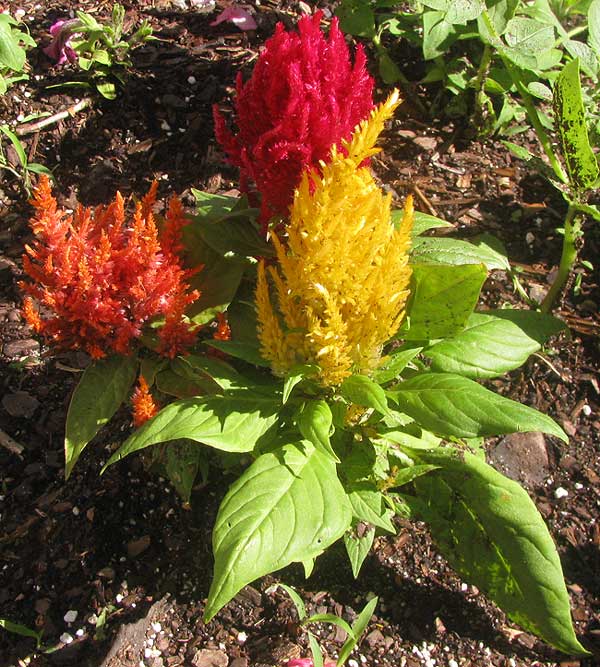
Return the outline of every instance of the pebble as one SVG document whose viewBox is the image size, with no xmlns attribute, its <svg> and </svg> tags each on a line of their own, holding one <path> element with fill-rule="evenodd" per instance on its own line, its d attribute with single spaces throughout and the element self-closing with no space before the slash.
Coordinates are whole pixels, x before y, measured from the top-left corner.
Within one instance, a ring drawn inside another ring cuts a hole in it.
<svg viewBox="0 0 600 667">
<path fill-rule="evenodd" d="M 39 356 L 40 346 L 38 342 L 32 339 L 25 339 L 23 340 L 12 341 L 5 344 L 3 348 L 4 355 L 10 358 L 15 358 L 29 356 Z"/>
<path fill-rule="evenodd" d="M 567 490 L 562 487 L 557 487 L 554 492 L 554 494 L 557 499 L 561 499 L 568 496 L 569 495 Z"/>
<path fill-rule="evenodd" d="M 2 406 L 7 413 L 14 417 L 21 417 L 29 419 L 34 415 L 40 404 L 38 400 L 27 392 L 23 391 L 17 391 L 17 392 L 5 395 L 2 399 Z"/>
<path fill-rule="evenodd" d="M 60 641 L 64 644 L 69 644 L 73 642 L 73 638 L 70 634 L 65 632 L 66 633 L 61 634 L 59 638 Z"/>
<path fill-rule="evenodd" d="M 590 406 L 588 404 L 584 404 L 582 408 L 582 412 L 583 412 L 585 416 L 589 416 L 592 414 L 592 410 Z"/>
<path fill-rule="evenodd" d="M 210 649 L 200 649 L 194 656 L 191 661 L 191 664 L 195 667 L 228 667 L 229 660 L 226 654 L 222 651 Z"/>
<path fill-rule="evenodd" d="M 69 610 L 64 616 L 64 621 L 69 624 L 73 623 L 76 619 L 79 613 L 75 610 Z"/>
</svg>

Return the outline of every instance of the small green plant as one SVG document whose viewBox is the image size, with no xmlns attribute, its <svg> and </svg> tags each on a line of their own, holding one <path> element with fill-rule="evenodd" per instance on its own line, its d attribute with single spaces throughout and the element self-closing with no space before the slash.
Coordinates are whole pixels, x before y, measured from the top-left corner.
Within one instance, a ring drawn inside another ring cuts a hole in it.
<svg viewBox="0 0 600 667">
<path fill-rule="evenodd" d="M 457 3 L 450 0 L 425 0 L 421 3 L 411 3 L 411 10 L 400 9 L 400 3 L 383 0 L 342 0 L 337 11 L 343 29 L 352 34 L 372 40 L 378 53 L 380 70 L 384 81 L 406 81 L 396 63 L 389 64 L 389 52 L 382 45 L 383 33 L 405 39 L 421 50 L 429 66 L 420 84 L 442 83 L 440 94 L 429 110 L 432 115 L 441 111 L 454 116 L 470 116 L 480 134 L 521 132 L 511 125 L 529 115 L 535 100 L 551 97 L 550 86 L 555 79 L 562 63 L 579 57 L 583 70 L 595 85 L 600 69 L 600 0 L 586 3 L 551 3 L 547 0 L 528 2 L 517 0 L 497 2 L 478 0 Z M 563 24 L 568 18 L 571 23 L 575 16 L 577 20 L 574 28 L 566 29 Z M 596 98 L 595 86 L 591 85 L 591 97 Z M 549 122 L 542 114 L 538 114 L 547 126 Z M 446 92 L 454 98 L 448 103 Z M 558 8 L 559 15 L 554 13 L 553 8 Z"/>
<path fill-rule="evenodd" d="M 29 162 L 24 146 L 18 136 L 10 129 L 8 125 L 4 124 L 0 126 L 0 169 L 4 169 L 10 172 L 20 180 L 27 196 L 31 195 L 31 174 L 45 174 L 54 179 L 53 174 L 47 167 L 41 164 L 33 162 Z M 18 164 L 10 162 L 4 150 L 2 140 L 3 136 L 9 140 L 13 147 L 18 160 Z"/>
<path fill-rule="evenodd" d="M 92 15 L 78 10 L 76 19 L 58 22 L 51 27 L 53 42 L 44 51 L 60 63 L 76 60 L 80 68 L 89 74 L 90 81 L 71 81 L 69 85 L 95 87 L 101 95 L 108 99 L 115 99 L 117 92 L 117 84 L 125 85 L 125 69 L 131 65 L 130 53 L 133 49 L 153 39 L 151 26 L 145 19 L 135 32 L 127 38 L 124 34 L 124 24 L 125 10 L 123 6 L 117 3 L 113 8 L 110 22 L 100 23 Z"/>
<path fill-rule="evenodd" d="M 378 597 L 373 597 L 365 606 L 351 626 L 341 618 L 333 614 L 315 614 L 308 617 L 303 600 L 293 588 L 284 584 L 277 585 L 287 592 L 296 608 L 301 626 L 305 627 L 315 623 L 331 623 L 342 629 L 348 636 L 340 651 L 339 656 L 336 662 L 328 661 L 325 666 L 321 649 L 315 636 L 309 629 L 307 631 L 312 657 L 312 663 L 307 659 L 290 660 L 290 667 L 338 667 L 343 667 L 360 640 L 373 614 L 378 601 Z"/>
<path fill-rule="evenodd" d="M 12 83 L 29 78 L 25 72 L 26 65 L 26 47 L 35 47 L 36 43 L 27 31 L 26 27 L 8 14 L 0 13 L 0 95 L 5 93 Z"/>
<path fill-rule="evenodd" d="M 558 151 L 554 146 L 534 107 L 529 115 L 534 121 L 533 125 L 541 145 L 548 159 L 549 165 L 522 147 L 507 141 L 503 142 L 512 153 L 531 164 L 547 177 L 552 184 L 560 190 L 568 206 L 564 222 L 562 252 L 557 275 L 541 305 L 542 312 L 549 312 L 566 284 L 577 259 L 578 249 L 583 237 L 582 217 L 587 216 L 600 223 L 600 211 L 597 206 L 588 204 L 588 196 L 600 186 L 600 171 L 597 159 L 591 145 L 580 82 L 579 60 L 575 59 L 565 65 L 555 82 L 551 99 L 554 112 L 554 123 L 558 138 Z"/>
</svg>

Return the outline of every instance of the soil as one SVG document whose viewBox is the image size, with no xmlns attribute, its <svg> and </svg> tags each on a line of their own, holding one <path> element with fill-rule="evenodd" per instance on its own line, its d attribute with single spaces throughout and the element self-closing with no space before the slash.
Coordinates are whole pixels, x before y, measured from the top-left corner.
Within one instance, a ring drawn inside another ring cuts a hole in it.
<svg viewBox="0 0 600 667">
<path fill-rule="evenodd" d="M 341 548 L 334 548 L 319 560 L 309 580 L 294 566 L 245 588 L 209 625 L 201 621 L 212 569 L 210 534 L 218 504 L 230 480 L 215 479 L 193 493 L 191 508 L 183 506 L 167 481 L 150 475 L 134 456 L 98 476 L 99 468 L 130 430 L 130 415 L 124 409 L 86 450 L 69 481 L 64 482 L 62 444 L 69 397 L 87 360 L 80 354 L 49 355 L 21 321 L 19 288 L 23 244 L 31 238 L 28 226 L 30 211 L 20 180 L 0 169 L 0 555 L 0 617 L 43 632 L 42 644 L 55 652 L 37 651 L 34 639 L 0 632 L 0 665 L 43 665 L 185 667 L 284 665 L 287 659 L 309 655 L 306 635 L 286 594 L 275 585 L 279 580 L 297 587 L 310 612 L 336 613 L 350 622 L 374 593 L 381 598 L 365 636 L 348 665 L 431 666 L 594 666 L 600 657 L 600 462 L 598 277 L 579 263 L 580 287 L 569 290 L 555 311 L 571 328 L 518 371 L 493 383 L 497 391 L 553 415 L 571 436 L 568 446 L 534 433 L 488 443 L 488 457 L 527 488 L 547 522 L 561 555 L 578 636 L 595 657 L 579 659 L 557 653 L 514 625 L 475 588 L 462 582 L 438 555 L 423 524 L 398 521 L 396 537 L 379 537 L 358 581 L 354 580 Z M 0 98 L 0 119 L 11 124 L 36 113 L 63 111 L 90 97 L 89 105 L 44 128 L 21 135 L 29 158 L 54 170 L 60 204 L 71 208 L 77 200 L 89 205 L 108 201 L 118 188 L 124 195 L 145 192 L 153 179 L 159 179 L 161 197 L 176 192 L 191 207 L 191 187 L 222 193 L 236 187 L 236 172 L 227 165 L 213 137 L 211 104 L 230 103 L 236 71 L 247 72 L 279 19 L 291 27 L 309 3 L 264 1 L 253 6 L 259 29 L 245 34 L 229 23 L 211 27 L 216 12 L 202 13 L 189 2 L 164 0 L 125 2 L 128 25 L 148 18 L 158 39 L 133 53 L 134 64 L 116 101 L 105 100 L 92 91 L 48 86 L 79 78 L 75 66 L 54 66 L 42 52 L 51 23 L 80 9 L 106 18 L 113 4 L 102 0 L 22 2 L 3 5 L 5 9 L 25 9 L 24 19 L 40 46 L 29 53 L 32 76 Z M 422 117 L 412 95 L 427 97 L 429 90 L 414 90 L 386 134 L 385 151 L 373 161 L 375 171 L 400 200 L 414 191 L 418 207 L 454 223 L 450 232 L 463 238 L 486 231 L 503 240 L 528 292 L 537 299 L 544 294 L 559 260 L 561 241 L 558 231 L 566 206 L 549 185 L 508 155 L 497 140 L 475 140 L 466 123 Z M 493 272 L 483 290 L 486 305 L 521 304 L 504 272 Z M 335 657 L 345 639 L 344 633 L 319 624 L 316 631 L 324 651 Z M 600 251 L 598 228 L 588 223 L 581 259 L 595 263 Z M 524 133 L 519 141 L 537 151 L 533 137 Z"/>
</svg>

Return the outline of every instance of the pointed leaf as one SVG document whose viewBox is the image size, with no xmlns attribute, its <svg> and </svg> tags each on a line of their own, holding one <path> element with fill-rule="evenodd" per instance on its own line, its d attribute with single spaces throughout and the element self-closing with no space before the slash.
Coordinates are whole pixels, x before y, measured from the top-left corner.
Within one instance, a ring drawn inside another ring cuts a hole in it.
<svg viewBox="0 0 600 667">
<path fill-rule="evenodd" d="M 590 143 L 587 128 L 579 74 L 579 61 L 575 59 L 565 65 L 555 83 L 553 104 L 555 113 L 556 123 L 571 185 L 577 192 L 582 193 L 590 189 L 594 188 L 599 175 L 599 167 Z"/>
<path fill-rule="evenodd" d="M 563 322 L 551 316 L 531 311 L 506 309 L 472 314 L 463 331 L 429 348 L 424 355 L 432 360 L 432 370 L 455 373 L 472 378 L 493 378 L 520 367 L 530 355 L 539 350 L 550 337 L 566 328 Z"/>
<path fill-rule="evenodd" d="M 383 493 L 377 489 L 374 483 L 365 480 L 351 483 L 346 488 L 354 517 L 357 521 L 369 523 L 386 531 L 392 534 L 396 532 L 391 520 L 391 512 L 384 502 Z"/>
<path fill-rule="evenodd" d="M 207 398 L 194 397 L 177 401 L 166 406 L 158 414 L 130 436 L 120 449 L 111 456 L 104 469 L 134 452 L 159 443 L 186 438 L 226 452 L 245 452 L 252 451 L 258 442 L 277 421 L 278 413 L 278 403 L 275 399 L 265 398 L 248 389 L 247 393 L 238 392 L 231 396 L 218 396 Z"/>
<path fill-rule="evenodd" d="M 443 437 L 470 437 L 498 435 L 516 432 L 540 431 L 557 437 L 566 442 L 568 438 L 560 426 L 549 417 L 531 408 L 489 391 L 477 383 L 464 377 L 448 373 L 423 372 L 403 382 L 393 391 L 387 391 L 388 396 L 397 403 L 401 410 L 409 415 L 425 428 Z"/>
<path fill-rule="evenodd" d="M 366 629 L 378 602 L 378 597 L 373 597 L 365 606 L 352 626 L 353 633 L 344 644 L 341 648 L 336 666 L 340 667 L 344 664 L 358 643 L 362 635 Z"/>
<path fill-rule="evenodd" d="M 415 264 L 413 270 L 411 296 L 407 311 L 408 330 L 403 329 L 398 336 L 408 340 L 429 340 L 445 337 L 461 331 L 476 305 L 482 285 L 487 277 L 487 269 L 481 264 L 475 264 L 455 266 Z"/>
<path fill-rule="evenodd" d="M 350 524 L 351 512 L 346 495 L 337 477 L 334 461 L 306 442 L 301 445 L 288 445 L 259 457 L 232 486 L 221 504 L 213 533 L 213 547 L 215 558 L 215 571 L 204 615 L 206 623 L 244 586 L 258 578 L 294 562 L 301 562 L 319 555 L 328 546 L 341 537 Z"/>
<path fill-rule="evenodd" d="M 381 385 L 396 379 L 408 364 L 422 351 L 423 347 L 412 347 L 408 344 L 390 352 L 390 354 L 383 358 L 383 364 L 373 374 L 373 378 L 376 383 Z"/>
<path fill-rule="evenodd" d="M 516 622 L 557 648 L 569 654 L 586 652 L 577 640 L 571 623 L 569 598 L 564 582 L 559 556 L 542 518 L 528 495 L 516 482 L 506 478 L 478 457 L 463 450 L 443 448 L 439 450 L 415 453 L 422 461 L 440 466 L 438 470 L 415 482 L 417 497 L 422 503 L 421 518 L 429 523 L 432 535 L 445 556 L 464 578 L 485 592 Z"/>
<path fill-rule="evenodd" d="M 138 361 L 134 356 L 114 355 L 94 362 L 86 369 L 72 396 L 67 415 L 65 435 L 65 478 L 69 477 L 73 468 L 86 445 L 111 418 L 128 396 L 136 377 Z"/>
<path fill-rule="evenodd" d="M 452 238 L 423 238 L 419 240 L 418 244 L 414 245 L 411 254 L 411 261 L 416 264 L 447 264 L 451 265 L 484 264 L 488 270 L 510 270 L 510 265 L 506 256 L 506 252 L 498 240 L 488 235 L 483 235 L 479 240 L 474 239 L 470 242 Z"/>
<path fill-rule="evenodd" d="M 357 579 L 364 561 L 371 549 L 375 536 L 375 526 L 370 526 L 365 529 L 362 535 L 355 534 L 355 531 L 345 533 L 344 538 L 345 547 L 349 558 L 354 578 Z"/>
<path fill-rule="evenodd" d="M 351 402 L 361 406 L 373 408 L 384 415 L 388 410 L 387 401 L 384 390 L 375 382 L 366 376 L 360 375 L 354 375 L 347 378 L 342 384 L 339 389 L 339 394 Z"/>
<path fill-rule="evenodd" d="M 330 441 L 330 434 L 332 427 L 332 413 L 330 408 L 326 401 L 322 400 L 310 400 L 303 405 L 298 418 L 298 427 L 302 436 L 338 464 L 339 460 L 332 447 Z"/>
</svg>

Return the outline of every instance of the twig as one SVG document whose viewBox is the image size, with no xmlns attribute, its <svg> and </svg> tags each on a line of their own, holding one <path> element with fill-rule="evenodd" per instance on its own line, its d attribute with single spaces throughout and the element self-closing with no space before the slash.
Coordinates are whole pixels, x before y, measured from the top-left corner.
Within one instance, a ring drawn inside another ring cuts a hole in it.
<svg viewBox="0 0 600 667">
<path fill-rule="evenodd" d="M 431 215 L 437 217 L 437 212 L 429 200 L 421 190 L 417 184 L 413 182 L 412 187 L 415 194 L 418 198 L 423 204 Z"/>
<path fill-rule="evenodd" d="M 75 114 L 88 107 L 92 104 L 92 98 L 83 98 L 82 100 L 74 104 L 62 111 L 34 122 L 25 124 L 16 128 L 16 134 L 19 136 L 23 136 L 40 130 L 46 127 L 62 120 L 70 116 L 74 116 Z"/>
<path fill-rule="evenodd" d="M 0 428 L 0 446 L 1 446 L 20 457 L 24 450 L 24 446 L 17 442 L 10 436 L 2 430 Z"/>
</svg>

